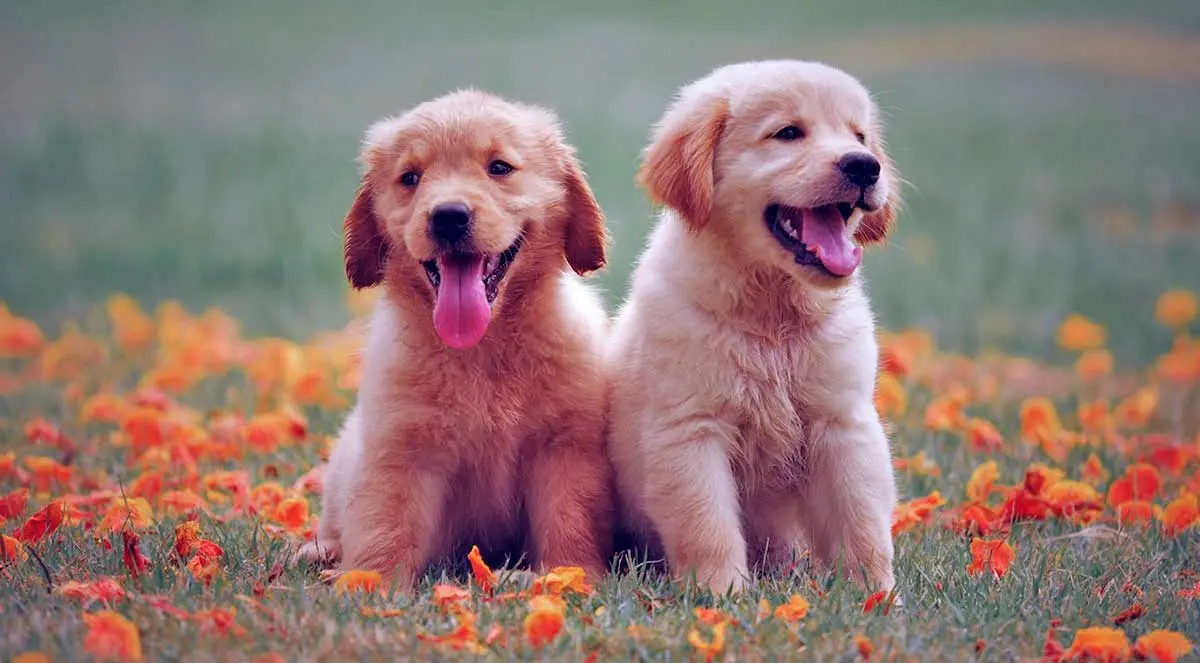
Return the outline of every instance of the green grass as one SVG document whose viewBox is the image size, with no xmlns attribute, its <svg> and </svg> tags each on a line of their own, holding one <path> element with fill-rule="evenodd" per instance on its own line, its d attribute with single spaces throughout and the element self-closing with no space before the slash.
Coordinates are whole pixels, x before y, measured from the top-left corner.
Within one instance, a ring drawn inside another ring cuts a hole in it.
<svg viewBox="0 0 1200 663">
<path fill-rule="evenodd" d="M 615 306 L 652 219 L 652 208 L 631 180 L 648 129 L 678 86 L 727 61 L 766 57 L 821 58 L 861 76 L 887 113 L 889 146 L 907 182 L 905 210 L 891 245 L 866 257 L 872 299 L 884 326 L 928 328 L 948 350 L 973 353 L 992 347 L 1062 362 L 1052 334 L 1064 315 L 1077 310 L 1108 326 L 1119 367 L 1139 370 L 1169 345 L 1169 335 L 1152 324 L 1154 298 L 1167 287 L 1200 287 L 1200 80 L 1184 60 L 1160 62 L 1169 79 L 1111 70 L 1064 31 L 1063 51 L 1078 55 L 1060 66 L 1018 48 L 974 60 L 969 45 L 931 57 L 885 49 L 888 37 L 983 25 L 1013 32 L 1048 24 L 1137 31 L 1200 53 L 1200 4 L 1184 0 L 1154 2 L 910 2 L 791 3 L 759 0 L 734 8 L 726 3 L 466 3 L 169 2 L 29 3 L 0 1 L 0 301 L 49 330 L 83 317 L 113 291 L 127 291 L 147 306 L 176 297 L 195 310 L 219 305 L 241 320 L 245 332 L 303 338 L 346 321 L 339 233 L 356 181 L 355 153 L 361 131 L 373 120 L 455 87 L 474 85 L 558 109 L 583 159 L 616 239 L 611 267 L 600 279 Z M 1133 599 L 1119 590 L 1127 581 L 1144 589 L 1147 616 L 1127 627 L 1131 637 L 1156 626 L 1200 636 L 1200 608 L 1177 597 L 1181 569 L 1197 570 L 1197 536 L 1092 538 L 1060 524 L 1017 527 L 1018 563 L 998 582 L 965 575 L 966 544 L 938 528 L 900 538 L 897 571 L 906 605 L 886 616 L 861 614 L 862 595 L 832 578 L 817 577 L 830 596 L 819 602 L 805 581 L 763 581 L 745 599 L 720 604 L 746 626 L 731 631 L 727 650 L 737 660 L 852 660 L 854 633 L 872 637 L 880 660 L 973 660 L 976 639 L 988 642 L 980 660 L 1036 659 L 1050 618 L 1063 618 L 1066 630 L 1107 622 Z M 386 602 L 410 609 L 405 619 L 373 620 L 302 572 L 287 570 L 264 600 L 272 616 L 239 599 L 285 555 L 286 542 L 265 537 L 255 521 L 204 522 L 204 531 L 227 549 L 225 577 L 208 590 L 177 576 L 164 565 L 174 522 L 167 520 L 144 535 L 144 548 L 159 564 L 139 588 L 189 608 L 236 605 L 248 639 L 215 638 L 132 600 L 119 608 L 138 623 L 150 660 L 242 660 L 277 650 L 293 661 L 429 657 L 414 633 L 441 631 L 449 622 L 432 604 L 401 597 Z M 548 652 L 498 650 L 498 658 L 571 660 L 593 645 L 605 659 L 688 659 L 692 605 L 713 602 L 652 576 L 607 581 L 571 615 L 566 632 Z M 44 649 L 60 660 L 82 659 L 79 606 L 47 593 L 40 567 L 26 564 L 0 574 L 0 661 L 24 649 Z M 955 503 L 979 458 L 966 453 L 956 436 L 929 433 L 914 420 L 896 429 L 897 455 L 924 450 L 943 468 L 941 478 L 905 477 L 903 491 L 909 498 L 938 488 Z M 21 442 L 20 424 L 38 414 L 69 423 L 75 416 L 57 388 L 37 387 L 0 399 L 0 451 L 43 452 Z M 40 550 L 54 581 L 123 572 L 119 556 L 73 531 Z M 797 590 L 814 604 L 796 639 L 778 625 L 754 621 L 758 597 L 777 603 Z M 518 642 L 522 605 L 476 604 L 482 632 L 500 622 Z M 317 460 L 308 446 L 247 464 L 257 483 L 264 465 L 293 465 L 285 480 Z M 133 476 L 118 452 L 103 451 L 76 462 L 116 478 Z M 211 387 L 192 404 L 248 411 L 251 401 Z M 1016 447 L 1000 461 L 1010 484 L 1036 455 Z M 1010 434 L 1016 429 L 1015 402 L 980 407 Z M 332 434 L 342 412 L 309 412 L 315 434 Z M 1107 452 L 1103 459 L 1115 476 L 1129 460 Z M 601 604 L 607 612 L 587 627 L 578 620 Z M 631 639 L 625 627 L 646 624 L 650 638 Z M 1094 589 L 1110 579 L 1114 587 L 1099 600 Z M 1086 453 L 1063 464 L 1073 476 Z M 918 414 L 926 396 L 916 391 L 912 411 Z"/>
</svg>

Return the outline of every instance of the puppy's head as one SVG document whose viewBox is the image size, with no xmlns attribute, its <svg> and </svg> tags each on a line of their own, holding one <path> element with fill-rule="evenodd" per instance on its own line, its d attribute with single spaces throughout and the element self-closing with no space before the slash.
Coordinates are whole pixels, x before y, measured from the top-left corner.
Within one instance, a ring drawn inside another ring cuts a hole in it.
<svg viewBox="0 0 1200 663">
<path fill-rule="evenodd" d="M 896 174 L 884 150 L 878 113 L 865 88 L 850 75 L 822 64 L 796 61 L 768 61 L 729 65 L 684 88 L 657 125 L 638 177 L 655 201 L 676 211 L 694 231 L 719 232 L 742 259 L 777 265 L 814 285 L 837 287 L 852 275 L 861 262 L 862 245 L 884 240 L 890 230 L 898 203 Z"/>
<path fill-rule="evenodd" d="M 356 198 L 344 221 L 346 272 L 354 288 L 371 287 L 386 279 L 396 279 L 398 288 L 416 288 L 415 296 L 431 303 L 432 323 L 445 345 L 459 349 L 474 346 L 483 338 L 493 314 L 503 303 L 509 284 L 524 270 L 528 279 L 539 275 L 532 272 L 568 265 L 581 275 L 604 266 L 606 238 L 603 216 L 571 148 L 565 142 L 556 118 L 547 110 L 508 102 L 489 94 L 470 90 L 453 93 L 420 105 L 399 117 L 383 120 L 367 130 L 362 157 L 365 170 Z"/>
</svg>

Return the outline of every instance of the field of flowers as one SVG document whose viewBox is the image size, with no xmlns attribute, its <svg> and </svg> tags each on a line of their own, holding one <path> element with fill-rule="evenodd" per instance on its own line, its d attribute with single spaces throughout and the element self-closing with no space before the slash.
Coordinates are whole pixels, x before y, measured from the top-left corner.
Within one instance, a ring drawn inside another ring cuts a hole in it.
<svg viewBox="0 0 1200 663">
<path fill-rule="evenodd" d="M 833 575 L 814 574 L 801 559 L 792 578 L 765 578 L 744 595 L 730 599 L 689 592 L 641 567 L 605 578 L 585 577 L 580 569 L 560 568 L 536 578 L 489 567 L 477 556 L 429 573 L 415 595 L 391 591 L 374 573 L 353 571 L 337 577 L 287 565 L 289 556 L 313 531 L 320 514 L 321 464 L 357 383 L 361 319 L 305 342 L 243 338 L 237 321 L 216 308 L 197 315 L 170 301 L 147 313 L 129 296 L 112 296 L 105 308 L 53 335 L 0 304 L 0 661 L 127 660 L 306 661 L 488 656 L 505 660 L 774 660 L 805 655 L 814 660 L 1195 661 L 1192 643 L 1200 632 L 1200 342 L 1189 335 L 1197 316 L 1197 295 L 1178 289 L 1161 295 L 1149 325 L 1167 326 L 1176 338 L 1151 367 L 1115 367 L 1103 327 L 1078 314 L 1067 316 L 1057 332 L 1063 360 L 1050 363 L 993 353 L 970 358 L 939 351 L 928 334 L 916 330 L 884 334 L 877 407 L 889 422 L 903 502 L 894 515 L 900 602 L 893 596 L 867 595 Z M 370 303 L 357 295 L 348 305 L 360 315 Z"/>
</svg>

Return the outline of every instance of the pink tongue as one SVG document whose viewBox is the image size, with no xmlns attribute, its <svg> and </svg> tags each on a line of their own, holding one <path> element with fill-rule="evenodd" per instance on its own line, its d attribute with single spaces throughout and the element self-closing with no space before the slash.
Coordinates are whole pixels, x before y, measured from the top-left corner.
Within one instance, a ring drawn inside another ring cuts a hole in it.
<svg viewBox="0 0 1200 663">
<path fill-rule="evenodd" d="M 487 301 L 482 278 L 484 260 L 482 256 L 450 255 L 438 259 L 440 279 L 434 310 L 434 326 L 439 336 L 446 345 L 455 349 L 465 349 L 475 346 L 484 336 L 490 320 L 490 307 Z"/>
<path fill-rule="evenodd" d="M 828 271 L 838 276 L 847 276 L 853 273 L 861 262 L 862 249 L 852 244 L 847 232 L 847 225 L 834 205 L 803 210 L 800 233 L 801 239 L 810 251 L 814 253 Z"/>
</svg>

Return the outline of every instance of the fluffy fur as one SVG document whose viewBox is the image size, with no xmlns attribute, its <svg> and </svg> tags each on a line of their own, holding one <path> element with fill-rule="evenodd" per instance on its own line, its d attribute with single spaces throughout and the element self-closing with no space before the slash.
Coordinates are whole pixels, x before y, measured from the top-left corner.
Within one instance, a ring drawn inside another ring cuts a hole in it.
<svg viewBox="0 0 1200 663">
<path fill-rule="evenodd" d="M 362 156 L 366 171 L 345 223 L 345 270 L 355 288 L 382 284 L 384 291 L 369 324 L 359 398 L 333 450 L 325 475 L 324 504 L 317 539 L 302 551 L 304 558 L 339 560 L 342 569 L 374 569 L 409 584 L 432 562 L 477 543 L 488 555 L 525 554 L 533 566 L 579 565 L 596 574 L 607 571 L 612 519 L 611 468 L 604 453 L 604 383 L 599 359 L 607 322 L 600 300 L 572 272 L 584 274 L 603 267 L 607 240 L 602 213 L 554 116 L 548 110 L 507 102 L 484 92 L 462 91 L 433 100 L 368 129 Z M 433 209 L 449 204 L 467 205 L 474 219 L 468 236 L 456 247 L 492 257 L 522 241 L 491 305 L 491 320 L 481 341 L 467 349 L 451 349 L 441 341 L 432 320 L 438 290 L 424 266 L 446 252 L 432 228 Z M 488 171 L 497 159 L 513 166 L 511 174 Z M 405 173 L 418 173 L 419 183 L 406 182 Z"/>
<path fill-rule="evenodd" d="M 877 110 L 860 82 L 839 70 L 815 63 L 772 61 L 729 65 L 684 88 L 657 125 L 638 177 L 653 199 L 665 207 L 632 279 L 631 294 L 616 320 L 606 359 L 612 374 L 609 452 L 617 472 L 623 526 L 653 552 L 662 553 L 675 576 L 695 579 L 717 592 L 741 589 L 755 567 L 785 568 L 806 540 L 817 562 L 865 572 L 866 583 L 885 590 L 893 587 L 891 518 L 897 496 L 887 437 L 872 402 L 878 355 L 872 315 L 859 271 L 843 277 L 804 263 L 774 236 L 766 215 L 772 204 L 804 208 L 841 203 L 847 208 L 844 231 L 858 245 L 884 240 L 893 219 L 898 182 L 882 145 Z M 848 155 L 873 155 L 879 166 L 878 182 L 864 188 L 849 184 L 838 163 Z M 778 133 L 790 125 L 800 133 Z"/>
</svg>

